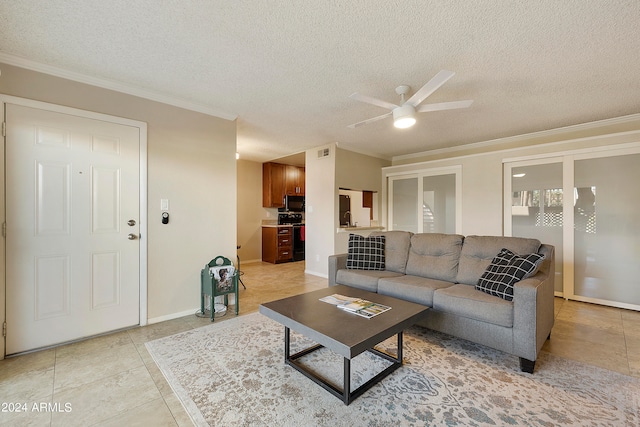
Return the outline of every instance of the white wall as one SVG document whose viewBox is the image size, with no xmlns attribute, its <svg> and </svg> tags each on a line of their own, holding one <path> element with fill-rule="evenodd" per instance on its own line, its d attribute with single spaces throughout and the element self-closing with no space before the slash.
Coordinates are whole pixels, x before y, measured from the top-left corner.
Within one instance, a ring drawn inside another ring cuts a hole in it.
<svg viewBox="0 0 640 427">
<path fill-rule="evenodd" d="M 334 254 L 334 239 L 337 216 L 337 205 L 336 166 L 335 162 L 336 150 L 335 143 L 326 146 L 314 148 L 306 151 L 305 165 L 306 169 L 306 184 L 305 195 L 306 209 L 305 216 L 306 234 L 305 257 L 305 272 L 324 277 L 328 276 L 328 256 Z M 327 148 L 331 151 L 328 157 L 318 158 L 318 150 Z"/>
<path fill-rule="evenodd" d="M 196 311 L 200 303 L 200 269 L 218 254 L 235 260 L 236 248 L 236 123 L 148 100 L 0 63 L 0 93 L 138 120 L 148 123 L 148 236 L 143 236 L 148 242 L 148 317 L 152 322 Z M 160 198 L 170 199 L 170 224 L 161 224 Z M 4 296 L 3 284 L 0 293 Z"/>
</svg>

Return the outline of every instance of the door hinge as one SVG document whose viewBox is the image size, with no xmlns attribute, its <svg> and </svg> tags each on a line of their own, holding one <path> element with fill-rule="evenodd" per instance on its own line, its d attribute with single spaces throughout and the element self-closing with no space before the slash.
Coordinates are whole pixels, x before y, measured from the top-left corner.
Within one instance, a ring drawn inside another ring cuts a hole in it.
<svg viewBox="0 0 640 427">
<path fill-rule="evenodd" d="M 2 122 L 2 136 L 5 137 L 6 137 L 6 122 Z"/>
<path fill-rule="evenodd" d="M 3 337 L 6 337 L 7 331 L 7 324 L 5 321 L 3 324 Z"/>
<path fill-rule="evenodd" d="M 6 222 L 3 222 L 2 225 L 2 237 L 5 238 L 6 238 Z"/>
</svg>

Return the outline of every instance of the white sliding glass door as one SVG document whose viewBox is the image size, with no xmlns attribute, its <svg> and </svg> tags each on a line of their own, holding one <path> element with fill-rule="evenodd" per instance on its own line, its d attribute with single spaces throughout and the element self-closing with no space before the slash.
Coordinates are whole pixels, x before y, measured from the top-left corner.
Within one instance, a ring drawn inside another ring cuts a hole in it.
<svg viewBox="0 0 640 427">
<path fill-rule="evenodd" d="M 456 174 L 445 174 L 443 175 L 424 176 L 422 179 L 423 183 L 422 196 L 422 208 L 421 213 L 424 233 L 447 233 L 452 234 L 456 232 Z"/>
<path fill-rule="evenodd" d="M 415 173 L 388 177 L 389 189 L 388 229 L 408 231 L 415 233 L 458 233 L 461 228 L 461 193 L 460 189 L 461 181 L 461 167 L 451 167 L 449 168 L 422 171 Z"/>
<path fill-rule="evenodd" d="M 394 177 L 390 182 L 390 202 L 389 206 L 390 210 L 390 215 L 389 217 L 392 230 L 402 230 L 417 233 L 419 229 L 418 190 L 419 181 L 417 176 L 408 176 L 406 177 Z"/>
</svg>

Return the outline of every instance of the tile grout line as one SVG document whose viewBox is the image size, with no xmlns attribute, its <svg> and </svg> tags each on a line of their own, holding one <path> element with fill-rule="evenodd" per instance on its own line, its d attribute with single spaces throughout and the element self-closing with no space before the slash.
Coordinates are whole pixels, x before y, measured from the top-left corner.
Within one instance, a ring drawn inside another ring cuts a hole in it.
<svg viewBox="0 0 640 427">
<path fill-rule="evenodd" d="M 156 380 L 149 370 L 149 366 L 145 363 L 143 357 L 143 363 L 162 399 L 177 427 L 182 425 L 179 419 L 179 415 L 183 415 L 191 421 L 191 418 L 173 389 L 166 379 L 163 372 L 160 369 L 155 360 L 146 347 L 147 343 L 155 340 L 165 338 L 169 336 L 184 332 L 191 331 L 210 324 L 209 322 L 201 324 L 193 323 L 190 321 L 192 316 L 196 317 L 194 312 L 194 315 L 186 316 L 179 319 L 188 329 L 172 333 L 158 337 L 151 338 L 145 337 L 144 342 L 139 343 L 149 355 L 150 361 L 158 370 L 161 376 L 167 383 L 171 394 L 163 394 Z M 166 400 L 169 398 L 174 398 L 178 405 L 174 409 L 175 405 Z M 220 319 L 219 321 L 227 320 L 227 315 Z M 136 348 L 139 354 L 138 346 L 136 344 Z M 179 408 L 177 410 L 182 412 L 177 413 L 176 408 Z"/>
<path fill-rule="evenodd" d="M 137 345 L 135 345 L 136 350 L 141 358 L 145 367 L 159 394 L 164 404 L 167 408 L 173 420 L 178 427 L 180 424 L 176 417 L 176 415 L 167 401 L 165 396 L 162 392 L 156 380 L 150 370 L 145 360 L 140 353 Z M 148 350 L 146 348 L 146 343 L 150 341 L 146 340 L 144 342 L 139 344 L 144 347 L 148 354 Z M 152 356 L 149 354 L 152 363 L 157 367 L 156 363 Z M 171 395 L 175 396 L 174 392 L 171 388 Z M 165 377 L 160 370 L 162 376 Z"/>
</svg>

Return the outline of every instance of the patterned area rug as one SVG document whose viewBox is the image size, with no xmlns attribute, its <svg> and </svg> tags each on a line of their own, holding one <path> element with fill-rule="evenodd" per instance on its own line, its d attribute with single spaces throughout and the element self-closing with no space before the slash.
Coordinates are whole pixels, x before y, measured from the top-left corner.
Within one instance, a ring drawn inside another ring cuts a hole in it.
<svg viewBox="0 0 640 427">
<path fill-rule="evenodd" d="M 640 426 L 640 380 L 603 369 L 543 353 L 539 358 L 533 375 L 519 372 L 518 358 L 489 348 L 418 327 L 407 330 L 404 335 L 404 365 L 347 406 L 298 372 L 284 364 L 284 327 L 257 312 L 150 342 L 147 348 L 196 426 L 412 426 L 439 425 L 456 426 L 514 425 L 537 426 Z M 301 360 L 338 385 L 342 382 L 342 359 L 323 348 Z M 377 374 L 388 362 L 367 352 L 352 360 L 352 389 Z M 292 353 L 313 344 L 303 337 L 292 332 Z M 395 353 L 395 339 L 390 339 L 379 346 Z"/>
</svg>

